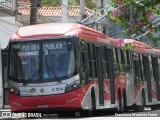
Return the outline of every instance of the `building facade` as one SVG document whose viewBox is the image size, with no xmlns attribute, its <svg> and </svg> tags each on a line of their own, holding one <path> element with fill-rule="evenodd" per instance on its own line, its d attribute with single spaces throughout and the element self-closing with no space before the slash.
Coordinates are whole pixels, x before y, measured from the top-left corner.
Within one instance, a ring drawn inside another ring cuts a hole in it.
<svg viewBox="0 0 160 120">
<path fill-rule="evenodd" d="M 8 86 L 7 81 L 7 55 L 5 51 L 5 49 L 7 46 L 9 41 L 9 37 L 18 30 L 19 27 L 23 25 L 18 22 L 16 22 L 16 0 L 0 0 L 0 39 L 1 47 L 0 45 L 1 50 L 0 59 L 3 61 L 1 62 L 0 62 L 2 69 L 0 68 L 2 70 L 0 74 L 0 108 L 7 108 L 9 103 L 7 93 Z"/>
</svg>

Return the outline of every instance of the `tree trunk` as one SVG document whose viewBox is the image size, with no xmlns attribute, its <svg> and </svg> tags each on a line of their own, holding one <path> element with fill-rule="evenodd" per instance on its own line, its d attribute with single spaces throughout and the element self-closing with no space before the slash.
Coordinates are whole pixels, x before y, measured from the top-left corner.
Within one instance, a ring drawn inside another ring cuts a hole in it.
<svg viewBox="0 0 160 120">
<path fill-rule="evenodd" d="M 30 24 L 32 25 L 37 23 L 37 17 L 38 7 L 37 6 L 38 0 L 31 0 L 31 5 L 30 18 Z"/>
</svg>

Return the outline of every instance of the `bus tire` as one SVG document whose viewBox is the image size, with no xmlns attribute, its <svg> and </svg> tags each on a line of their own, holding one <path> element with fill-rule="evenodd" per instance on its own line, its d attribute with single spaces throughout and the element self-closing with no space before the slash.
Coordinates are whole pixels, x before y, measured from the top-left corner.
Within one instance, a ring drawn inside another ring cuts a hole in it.
<svg viewBox="0 0 160 120">
<path fill-rule="evenodd" d="M 158 110 L 158 105 L 152 105 L 151 108 L 151 110 Z"/>
<path fill-rule="evenodd" d="M 92 89 L 91 96 L 91 109 L 87 110 L 88 111 L 85 110 L 81 111 L 80 114 L 81 116 L 86 117 L 90 117 L 94 116 L 96 108 L 96 99 L 94 91 Z"/>
<path fill-rule="evenodd" d="M 127 102 L 126 91 L 124 89 L 123 96 L 123 111 L 127 112 L 128 110 L 127 106 Z"/>
<path fill-rule="evenodd" d="M 59 112 L 58 115 L 60 117 L 74 117 L 75 116 L 75 112 L 73 111 L 71 112 Z"/>
<path fill-rule="evenodd" d="M 136 111 L 139 112 L 143 112 L 146 104 L 145 95 L 144 91 L 142 91 L 141 100 L 142 104 L 141 105 L 137 105 L 136 107 Z"/>
<path fill-rule="evenodd" d="M 121 102 L 123 102 L 120 91 L 119 89 L 118 96 L 118 109 L 117 107 L 118 112 L 123 112 L 124 108 L 123 107 L 123 103 Z"/>
<path fill-rule="evenodd" d="M 94 90 L 92 90 L 91 95 L 91 109 L 89 110 L 89 114 L 90 118 L 92 116 L 94 116 L 96 108 L 96 99 Z"/>
<path fill-rule="evenodd" d="M 91 116 L 93 116 L 95 112 L 96 108 L 96 99 L 94 91 L 93 91 L 91 95 L 91 105 L 92 107 L 90 112 Z"/>
</svg>

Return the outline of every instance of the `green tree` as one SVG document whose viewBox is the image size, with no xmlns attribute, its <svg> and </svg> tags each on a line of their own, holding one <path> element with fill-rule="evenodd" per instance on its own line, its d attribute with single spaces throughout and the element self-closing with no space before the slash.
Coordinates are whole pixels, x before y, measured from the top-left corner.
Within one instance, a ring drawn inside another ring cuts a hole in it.
<svg viewBox="0 0 160 120">
<path fill-rule="evenodd" d="M 160 1 L 158 0 L 112 0 L 112 1 L 114 8 L 113 10 L 109 12 L 109 18 L 112 20 L 114 20 L 123 27 L 125 28 L 124 33 L 129 36 L 129 28 L 133 27 L 132 28 L 136 36 L 137 36 L 146 32 L 147 31 L 149 31 L 148 37 L 152 39 L 155 43 L 159 38 L 160 37 L 154 34 L 154 33 L 160 30 L 159 26 L 154 23 L 152 19 L 154 15 L 155 16 L 159 16 L 160 14 Z M 129 18 L 130 13 L 129 9 L 130 5 L 132 5 L 134 10 L 134 21 L 130 21 Z M 155 45 L 160 45 L 159 43 L 157 44 L 152 44 Z"/>
<path fill-rule="evenodd" d="M 62 4 L 61 0 L 41 0 L 42 5 L 45 6 L 52 7 L 61 6 L 61 2 Z M 86 0 L 86 7 L 92 9 L 97 7 L 96 1 L 95 3 L 93 0 Z M 80 0 L 69 0 L 69 6 L 79 6 L 80 4 Z"/>
<path fill-rule="evenodd" d="M 61 5 L 61 0 L 41 0 L 41 2 L 42 6 L 51 7 L 56 7 Z"/>
</svg>

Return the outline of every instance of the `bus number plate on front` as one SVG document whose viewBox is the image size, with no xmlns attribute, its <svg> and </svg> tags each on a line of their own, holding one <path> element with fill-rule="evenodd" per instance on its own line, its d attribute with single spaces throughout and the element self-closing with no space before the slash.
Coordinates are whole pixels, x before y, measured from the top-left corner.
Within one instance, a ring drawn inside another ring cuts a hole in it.
<svg viewBox="0 0 160 120">
<path fill-rule="evenodd" d="M 39 105 L 36 107 L 41 108 L 48 108 L 48 105 Z"/>
</svg>

